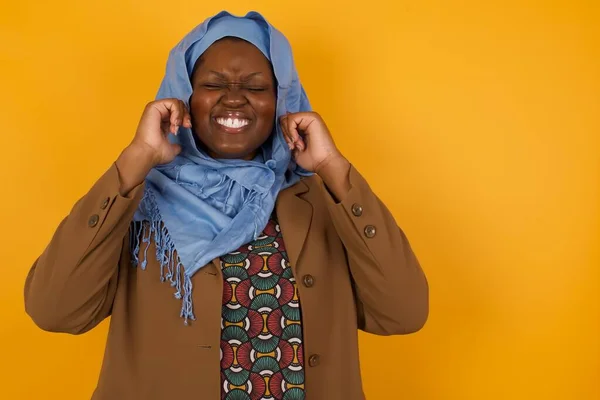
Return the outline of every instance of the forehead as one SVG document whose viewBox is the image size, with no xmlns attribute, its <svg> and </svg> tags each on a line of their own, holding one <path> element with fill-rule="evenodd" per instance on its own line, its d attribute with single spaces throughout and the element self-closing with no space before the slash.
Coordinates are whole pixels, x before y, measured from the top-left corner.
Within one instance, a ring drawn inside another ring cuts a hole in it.
<svg viewBox="0 0 600 400">
<path fill-rule="evenodd" d="M 197 63 L 197 69 L 226 70 L 248 70 L 252 68 L 253 72 L 267 70 L 271 70 L 271 63 L 257 47 L 250 43 L 242 39 L 236 38 L 224 38 L 214 43 L 202 54 Z"/>
</svg>

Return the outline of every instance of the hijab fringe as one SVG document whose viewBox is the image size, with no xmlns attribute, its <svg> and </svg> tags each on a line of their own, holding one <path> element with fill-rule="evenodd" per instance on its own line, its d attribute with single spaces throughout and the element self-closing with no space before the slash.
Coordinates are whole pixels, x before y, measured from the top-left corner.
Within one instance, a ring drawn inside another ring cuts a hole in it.
<svg viewBox="0 0 600 400">
<path fill-rule="evenodd" d="M 168 281 L 175 290 L 174 297 L 182 301 L 180 316 L 184 319 L 184 324 L 188 326 L 188 320 L 195 320 L 193 309 L 192 292 L 193 288 L 190 276 L 186 274 L 180 259 L 176 253 L 175 246 L 163 222 L 153 194 L 150 190 L 145 189 L 142 204 L 146 205 L 145 215 L 149 217 L 150 221 L 133 221 L 130 230 L 130 241 L 132 252 L 132 263 L 135 267 L 139 266 L 142 270 L 146 269 L 148 258 L 148 251 L 153 237 L 156 247 L 155 256 L 160 265 L 160 282 Z M 140 254 L 143 250 L 143 256 L 140 264 Z"/>
</svg>

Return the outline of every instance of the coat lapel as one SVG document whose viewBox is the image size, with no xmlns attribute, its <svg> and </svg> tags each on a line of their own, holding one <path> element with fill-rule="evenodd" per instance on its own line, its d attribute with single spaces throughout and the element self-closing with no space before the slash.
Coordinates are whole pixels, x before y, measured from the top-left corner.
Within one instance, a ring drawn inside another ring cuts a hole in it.
<svg viewBox="0 0 600 400">
<path fill-rule="evenodd" d="M 309 191 L 309 186 L 302 180 L 296 184 L 281 192 L 277 198 L 276 207 L 277 216 L 288 255 L 294 274 L 297 274 L 296 269 L 300 259 L 302 251 L 311 223 L 313 211 L 311 204 L 301 196 Z"/>
<path fill-rule="evenodd" d="M 213 275 L 217 275 L 221 277 L 222 277 L 221 261 L 221 257 L 217 257 L 212 260 L 212 266 L 208 266 L 206 273 Z"/>
</svg>

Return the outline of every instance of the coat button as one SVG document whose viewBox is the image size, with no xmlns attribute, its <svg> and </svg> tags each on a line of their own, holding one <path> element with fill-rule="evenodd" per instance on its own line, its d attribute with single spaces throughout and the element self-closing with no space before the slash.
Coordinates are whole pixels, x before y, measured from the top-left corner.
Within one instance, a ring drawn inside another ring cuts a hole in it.
<svg viewBox="0 0 600 400">
<path fill-rule="evenodd" d="M 364 233 L 367 238 L 373 238 L 376 234 L 376 230 L 375 226 L 371 225 L 367 225 L 364 230 Z"/>
<path fill-rule="evenodd" d="M 304 286 L 308 287 L 312 287 L 314 284 L 314 277 L 311 275 L 308 274 L 303 276 L 303 282 Z"/>
<path fill-rule="evenodd" d="M 98 224 L 99 220 L 99 216 L 96 214 L 95 214 L 91 216 L 88 221 L 88 226 L 90 227 L 94 227 Z"/>
<path fill-rule="evenodd" d="M 319 365 L 320 361 L 320 357 L 318 354 L 314 354 L 310 356 L 308 362 L 309 360 L 309 366 L 311 367 L 315 367 Z"/>
<path fill-rule="evenodd" d="M 363 209 L 361 205 L 354 203 L 356 204 L 353 204 L 351 209 L 353 214 L 353 215 L 358 217 L 362 215 L 363 211 Z"/>
<path fill-rule="evenodd" d="M 110 200 L 111 199 L 107 197 L 102 203 L 101 205 L 101 209 L 103 210 L 107 208 L 109 204 Z"/>
</svg>

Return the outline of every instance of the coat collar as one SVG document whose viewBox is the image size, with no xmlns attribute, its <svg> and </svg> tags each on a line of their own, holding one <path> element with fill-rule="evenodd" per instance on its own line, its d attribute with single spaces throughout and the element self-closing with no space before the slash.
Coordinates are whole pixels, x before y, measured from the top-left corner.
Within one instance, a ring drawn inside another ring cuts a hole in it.
<svg viewBox="0 0 600 400">
<path fill-rule="evenodd" d="M 306 198 L 309 194 L 310 188 L 305 181 L 306 178 L 280 193 L 276 202 L 276 206 L 277 216 L 285 243 L 286 249 L 294 274 L 297 274 L 295 269 L 298 264 L 307 235 L 311 224 L 313 212 L 313 208 L 311 204 Z"/>
</svg>

